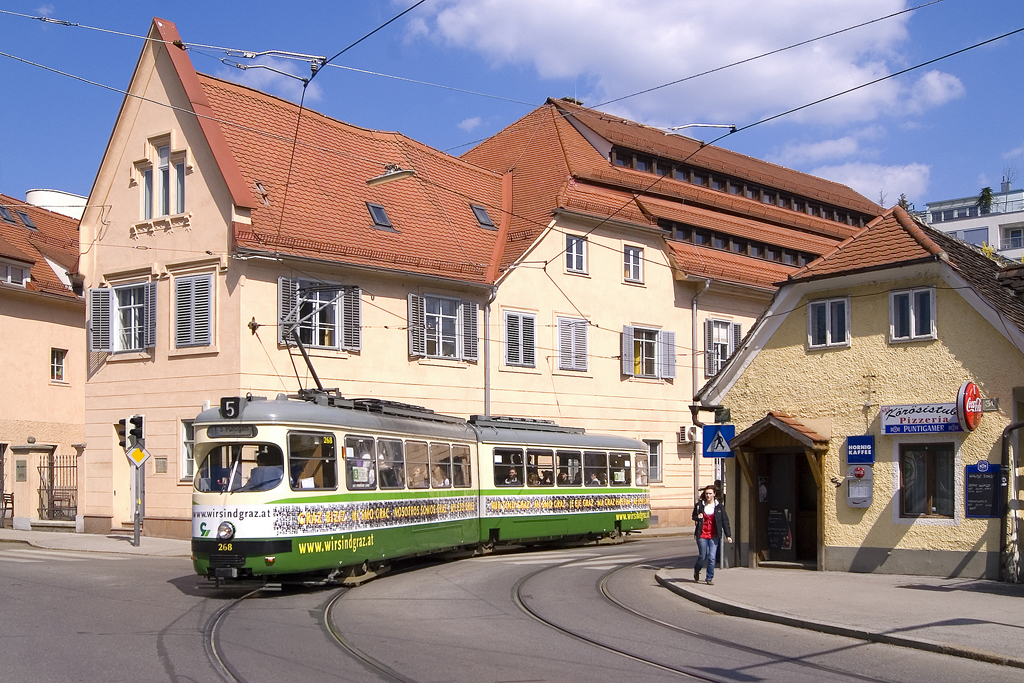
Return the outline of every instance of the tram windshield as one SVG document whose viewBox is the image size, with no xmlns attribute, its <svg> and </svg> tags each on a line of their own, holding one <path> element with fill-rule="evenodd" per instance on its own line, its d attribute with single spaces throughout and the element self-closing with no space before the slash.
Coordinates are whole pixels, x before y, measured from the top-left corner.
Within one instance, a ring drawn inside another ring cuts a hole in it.
<svg viewBox="0 0 1024 683">
<path fill-rule="evenodd" d="M 196 490 L 204 492 L 225 492 L 268 491 L 279 485 L 283 478 L 284 466 L 283 454 L 280 448 L 273 444 L 226 444 L 213 448 L 202 460 L 197 470 L 194 480 Z"/>
</svg>

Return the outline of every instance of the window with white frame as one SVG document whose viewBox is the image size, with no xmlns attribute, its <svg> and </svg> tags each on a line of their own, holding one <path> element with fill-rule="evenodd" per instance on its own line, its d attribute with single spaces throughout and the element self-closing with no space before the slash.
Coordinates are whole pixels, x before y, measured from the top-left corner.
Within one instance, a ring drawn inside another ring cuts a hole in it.
<svg viewBox="0 0 1024 683">
<path fill-rule="evenodd" d="M 713 319 L 707 319 L 705 323 L 705 377 L 712 377 L 718 374 L 726 362 L 738 347 L 742 338 L 742 328 L 740 323 Z"/>
<path fill-rule="evenodd" d="M 361 349 L 361 291 L 359 287 L 284 277 L 279 277 L 278 322 L 278 341 L 282 344 L 292 343 L 292 331 L 297 329 L 300 341 L 307 347 L 337 349 L 354 351 Z"/>
<path fill-rule="evenodd" d="M 929 444 L 905 443 L 900 445 L 900 517 L 939 517 L 950 518 L 954 516 L 955 498 L 954 474 L 955 470 L 955 445 L 951 443 L 935 443 Z"/>
<path fill-rule="evenodd" d="M 936 334 L 935 317 L 935 291 L 934 286 L 914 289 L 890 292 L 890 341 L 896 342 L 935 338 Z"/>
<path fill-rule="evenodd" d="M 210 346 L 212 342 L 213 300 L 212 302 L 213 280 L 212 274 L 175 277 L 175 348 Z"/>
<path fill-rule="evenodd" d="M 506 365 L 536 368 L 536 316 L 532 314 L 510 311 L 505 311 L 506 348 Z"/>
<path fill-rule="evenodd" d="M 51 381 L 63 383 L 67 381 L 65 373 L 65 363 L 67 354 L 67 350 L 55 348 L 51 348 L 50 373 L 50 377 Z"/>
<path fill-rule="evenodd" d="M 173 151 L 166 136 L 163 141 L 150 141 L 153 157 L 136 163 L 142 186 L 142 216 L 145 221 L 158 217 L 184 213 L 185 209 L 185 176 L 186 172 L 185 151 Z"/>
<path fill-rule="evenodd" d="M 635 283 L 643 283 L 643 249 L 639 247 L 626 245 L 623 250 L 624 268 L 624 277 L 625 281 Z"/>
<path fill-rule="evenodd" d="M 24 286 L 26 282 L 30 277 L 30 273 L 29 269 L 22 266 L 17 266 L 12 264 L 0 262 L 0 282 L 11 284 L 19 286 Z"/>
<path fill-rule="evenodd" d="M 585 237 L 575 235 L 567 234 L 565 251 L 566 257 L 566 270 L 570 272 L 583 273 L 587 273 L 587 241 Z"/>
<path fill-rule="evenodd" d="M 663 442 L 660 440 L 650 440 L 644 439 L 644 443 L 648 445 L 649 473 L 649 482 L 662 482 L 662 446 Z"/>
<path fill-rule="evenodd" d="M 409 338 L 410 355 L 415 357 L 446 358 L 457 360 L 476 361 L 478 356 L 478 304 L 474 302 L 439 296 L 408 294 Z"/>
<path fill-rule="evenodd" d="M 808 343 L 810 348 L 838 347 L 850 345 L 850 311 L 849 296 L 835 299 L 819 300 L 809 302 L 807 307 L 808 329 Z"/>
<path fill-rule="evenodd" d="M 89 290 L 89 305 L 90 311 L 89 330 L 90 338 L 89 351 L 121 352 L 138 351 L 156 347 L 156 282 L 144 282 L 116 286 L 111 288 L 95 288 Z"/>
<path fill-rule="evenodd" d="M 181 450 L 181 472 L 180 476 L 182 480 L 191 480 L 194 475 L 194 420 L 181 420 L 182 445 Z"/>
<path fill-rule="evenodd" d="M 666 379 L 676 377 L 675 333 L 670 331 L 630 326 L 624 326 L 622 334 L 622 373 L 627 376 Z"/>
<path fill-rule="evenodd" d="M 579 371 L 584 372 L 588 370 L 588 322 L 583 319 L 575 319 L 558 317 L 557 322 L 558 346 L 558 370 Z"/>
</svg>

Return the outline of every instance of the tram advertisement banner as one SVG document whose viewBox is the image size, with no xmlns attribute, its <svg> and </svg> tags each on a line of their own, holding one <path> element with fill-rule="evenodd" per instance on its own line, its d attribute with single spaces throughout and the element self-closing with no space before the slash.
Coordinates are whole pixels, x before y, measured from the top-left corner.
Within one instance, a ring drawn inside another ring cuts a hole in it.
<svg viewBox="0 0 1024 683">
<path fill-rule="evenodd" d="M 473 495 L 387 500 L 292 503 L 270 503 L 258 505 L 219 506 L 193 505 L 193 538 L 214 538 L 220 522 L 229 521 L 236 525 L 239 538 L 266 538 L 311 535 L 392 528 L 424 523 L 454 521 L 483 517 L 603 512 L 640 512 L 649 510 L 649 495 L 645 493 L 613 493 L 534 496 L 483 496 L 483 510 L 478 508 L 478 497 Z"/>
</svg>

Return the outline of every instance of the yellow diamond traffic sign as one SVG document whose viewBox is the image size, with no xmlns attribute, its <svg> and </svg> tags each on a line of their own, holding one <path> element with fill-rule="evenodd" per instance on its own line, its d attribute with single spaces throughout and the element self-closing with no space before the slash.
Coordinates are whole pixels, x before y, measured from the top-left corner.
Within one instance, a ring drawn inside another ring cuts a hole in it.
<svg viewBox="0 0 1024 683">
<path fill-rule="evenodd" d="M 150 456 L 150 453 L 143 447 L 136 446 L 127 451 L 126 455 L 131 463 L 136 467 L 141 467 Z"/>
</svg>

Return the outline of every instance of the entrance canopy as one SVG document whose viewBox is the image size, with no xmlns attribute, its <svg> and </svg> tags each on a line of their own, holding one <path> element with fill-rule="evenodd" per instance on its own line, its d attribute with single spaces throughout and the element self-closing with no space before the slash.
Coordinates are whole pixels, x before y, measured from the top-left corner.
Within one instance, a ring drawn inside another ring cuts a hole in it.
<svg viewBox="0 0 1024 683">
<path fill-rule="evenodd" d="M 828 450 L 830 437 L 819 433 L 816 429 L 788 414 L 772 410 L 768 415 L 743 431 L 730 441 L 730 445 L 733 449 L 766 445 L 762 443 L 765 438 L 770 438 L 772 432 L 777 431 L 799 443 L 805 449 L 819 454 Z"/>
</svg>

